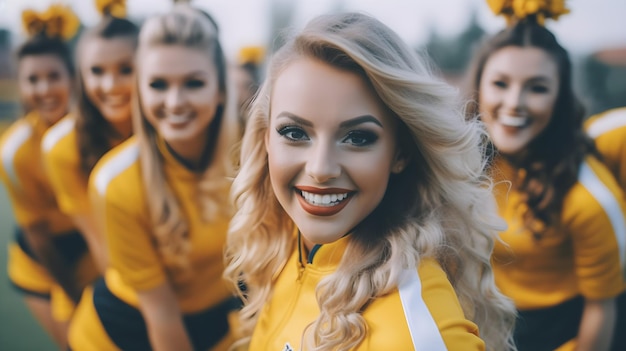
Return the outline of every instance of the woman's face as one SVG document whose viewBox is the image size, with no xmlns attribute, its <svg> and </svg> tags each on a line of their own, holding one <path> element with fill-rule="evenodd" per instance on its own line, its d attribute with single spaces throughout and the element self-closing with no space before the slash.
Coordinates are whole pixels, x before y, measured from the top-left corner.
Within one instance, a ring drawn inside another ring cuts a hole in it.
<svg viewBox="0 0 626 351">
<path fill-rule="evenodd" d="M 378 206 L 386 191 L 390 174 L 401 170 L 398 166 L 396 140 L 396 122 L 375 93 L 362 77 L 354 73 L 337 69 L 315 59 L 303 58 L 295 61 L 285 68 L 278 76 L 272 92 L 270 110 L 270 123 L 265 142 L 268 155 L 269 173 L 273 189 L 279 202 L 300 230 L 308 245 L 329 243 L 337 240 L 348 233 L 364 219 Z"/>
<path fill-rule="evenodd" d="M 110 39 L 98 37 L 94 37 L 85 42 L 81 49 L 80 56 L 80 70 L 86 95 L 107 121 L 113 124 L 130 122 L 131 110 L 131 100 L 133 88 L 133 76 L 134 40 L 130 38 L 119 37 Z"/>
<path fill-rule="evenodd" d="M 47 124 L 53 125 L 68 112 L 71 92 L 71 75 L 61 58 L 53 54 L 43 54 L 41 55 L 29 55 L 20 59 L 18 70 L 18 84 L 21 97 L 28 108 L 36 110 Z"/>
<path fill-rule="evenodd" d="M 551 56 L 541 49 L 533 47 L 525 47 L 507 46 L 493 53 L 487 60 L 480 78 L 479 93 L 479 103 L 481 117 L 485 124 L 493 143 L 501 153 L 511 155 L 518 154 L 547 127 L 552 117 L 554 108 L 559 91 L 559 80 L 557 64 Z"/>
<path fill-rule="evenodd" d="M 138 72 L 139 76 L 140 102 L 146 118 L 164 139 L 175 149 L 191 145 L 196 145 L 201 148 L 206 143 L 207 129 L 216 114 L 217 107 L 223 103 L 224 98 L 220 92 L 217 69 L 208 53 L 197 49 L 174 45 L 159 45 L 145 49 L 141 58 L 141 65 Z"/>
</svg>

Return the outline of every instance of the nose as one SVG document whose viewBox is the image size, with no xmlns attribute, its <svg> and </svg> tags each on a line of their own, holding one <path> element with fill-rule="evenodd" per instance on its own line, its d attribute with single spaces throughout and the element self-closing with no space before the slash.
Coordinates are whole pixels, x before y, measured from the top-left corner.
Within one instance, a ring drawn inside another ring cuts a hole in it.
<svg viewBox="0 0 626 351">
<path fill-rule="evenodd" d="M 38 96 L 43 96 L 47 95 L 50 91 L 51 86 L 49 81 L 45 79 L 43 79 L 38 82 L 37 83 L 35 91 Z"/>
<path fill-rule="evenodd" d="M 511 86 L 506 92 L 504 100 L 504 104 L 508 110 L 513 111 L 517 111 L 523 109 L 525 102 L 525 93 L 523 88 L 516 86 Z"/>
<path fill-rule="evenodd" d="M 172 87 L 167 93 L 165 99 L 165 107 L 171 111 L 175 111 L 183 106 L 184 106 L 185 100 L 183 90 L 178 88 Z"/>
<path fill-rule="evenodd" d="M 112 92 L 115 88 L 117 83 L 117 78 L 115 74 L 107 74 L 102 77 L 101 86 L 103 92 L 108 93 Z"/>
<path fill-rule="evenodd" d="M 311 153 L 307 157 L 305 169 L 306 174 L 312 179 L 319 184 L 325 183 L 340 176 L 342 169 L 339 159 L 339 155 L 338 150 L 335 150 L 332 142 L 319 141 L 311 146 Z"/>
</svg>

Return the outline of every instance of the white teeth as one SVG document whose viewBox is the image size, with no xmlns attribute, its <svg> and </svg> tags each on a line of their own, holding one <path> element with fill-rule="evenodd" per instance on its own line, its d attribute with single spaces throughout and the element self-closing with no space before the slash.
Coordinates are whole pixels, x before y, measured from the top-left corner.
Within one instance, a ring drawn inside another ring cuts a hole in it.
<svg viewBox="0 0 626 351">
<path fill-rule="evenodd" d="M 515 127 L 521 127 L 527 125 L 529 121 L 529 117 L 523 117 L 507 115 L 499 115 L 498 119 L 500 123 L 506 126 Z"/>
<path fill-rule="evenodd" d="M 300 191 L 302 195 L 307 202 L 313 205 L 325 207 L 335 206 L 348 197 L 348 193 L 334 194 L 315 194 L 304 191 Z"/>
<path fill-rule="evenodd" d="M 175 124 L 180 124 L 185 123 L 191 119 L 191 114 L 178 115 L 176 114 L 169 114 L 166 116 L 166 120 L 170 123 Z"/>
</svg>

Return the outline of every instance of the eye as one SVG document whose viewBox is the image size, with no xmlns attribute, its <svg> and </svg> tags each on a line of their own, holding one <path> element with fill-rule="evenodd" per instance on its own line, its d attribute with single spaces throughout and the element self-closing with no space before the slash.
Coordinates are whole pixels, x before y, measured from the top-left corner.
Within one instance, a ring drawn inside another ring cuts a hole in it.
<svg viewBox="0 0 626 351">
<path fill-rule="evenodd" d="M 531 91 L 534 93 L 540 93 L 538 94 L 546 93 L 550 90 L 549 89 L 547 86 L 543 85 L 532 85 L 531 87 Z"/>
<path fill-rule="evenodd" d="M 342 142 L 350 144 L 354 146 L 360 146 L 358 147 L 368 146 L 376 142 L 379 137 L 374 133 L 369 131 L 359 130 L 350 131 L 342 141 Z"/>
<path fill-rule="evenodd" d="M 123 75 L 129 75 L 133 73 L 133 67 L 128 65 L 127 65 L 120 67 L 119 72 Z"/>
<path fill-rule="evenodd" d="M 186 80 L 185 85 L 186 87 L 192 89 L 196 89 L 201 88 L 205 86 L 205 82 L 203 80 L 197 79 L 191 79 L 187 81 Z"/>
<path fill-rule="evenodd" d="M 301 128 L 297 126 L 290 125 L 288 126 L 283 126 L 278 128 L 277 131 L 280 135 L 286 138 L 287 140 L 295 142 L 309 140 L 309 139 L 305 131 Z"/>
<path fill-rule="evenodd" d="M 60 73 L 55 71 L 56 72 L 51 72 L 48 76 L 48 77 L 51 81 L 55 81 L 59 80 L 61 76 Z"/>
<path fill-rule="evenodd" d="M 32 75 L 28 76 L 28 81 L 33 84 L 37 82 L 38 81 L 38 77 L 35 75 Z"/>
<path fill-rule="evenodd" d="M 497 87 L 503 89 L 507 87 L 508 85 L 505 81 L 501 80 L 494 80 L 492 84 Z"/>
<path fill-rule="evenodd" d="M 168 86 L 167 82 L 165 80 L 161 79 L 157 79 L 152 81 L 149 83 L 150 88 L 154 89 L 155 90 L 166 90 Z"/>
<path fill-rule="evenodd" d="M 104 71 L 102 67 L 96 66 L 92 66 L 90 69 L 91 73 L 95 75 L 99 75 L 103 74 Z"/>
</svg>

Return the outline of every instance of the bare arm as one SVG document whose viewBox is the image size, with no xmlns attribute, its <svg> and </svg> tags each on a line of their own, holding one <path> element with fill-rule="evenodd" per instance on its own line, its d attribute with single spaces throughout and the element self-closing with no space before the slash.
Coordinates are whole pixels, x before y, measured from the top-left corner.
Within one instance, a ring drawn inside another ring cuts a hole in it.
<svg viewBox="0 0 626 351">
<path fill-rule="evenodd" d="M 95 218 L 91 215 L 87 214 L 77 214 L 71 216 L 73 222 L 82 234 L 86 241 L 100 273 L 103 274 L 108 264 L 108 258 L 106 248 L 106 243 L 101 232 L 98 229 Z"/>
<path fill-rule="evenodd" d="M 170 285 L 166 282 L 150 290 L 138 292 L 139 302 L 141 312 L 146 322 L 150 343 L 155 351 L 189 351 L 193 350 L 191 342 L 183 323 L 182 315 L 180 310 L 174 293 Z"/>
<path fill-rule="evenodd" d="M 609 350 L 614 328 L 616 313 L 615 299 L 591 300 L 586 299 L 585 302 L 577 339 L 576 351 L 604 351 Z"/>
<path fill-rule="evenodd" d="M 57 249 L 53 243 L 52 239 L 53 235 L 49 231 L 47 223 L 40 222 L 22 229 L 28 243 L 35 255 L 55 280 L 64 290 L 71 299 L 76 303 L 79 301 L 82 291 L 79 287 L 75 275 L 75 267 L 72 267 Z"/>
</svg>

